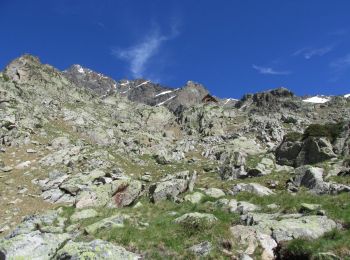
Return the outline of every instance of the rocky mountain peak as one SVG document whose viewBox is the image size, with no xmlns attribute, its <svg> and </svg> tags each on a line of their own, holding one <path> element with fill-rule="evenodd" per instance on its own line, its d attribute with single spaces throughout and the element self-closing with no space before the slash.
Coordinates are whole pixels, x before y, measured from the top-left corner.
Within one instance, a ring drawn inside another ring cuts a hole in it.
<svg viewBox="0 0 350 260">
<path fill-rule="evenodd" d="M 111 78 L 87 68 L 82 67 L 81 65 L 75 64 L 68 69 L 63 72 L 67 79 L 76 85 L 80 87 L 85 88 L 91 90 L 99 95 L 106 95 L 116 90 L 117 86 L 116 81 Z"/>
<path fill-rule="evenodd" d="M 26 83 L 30 84 L 36 81 L 49 82 L 52 80 L 52 77 L 60 77 L 59 72 L 50 65 L 42 64 L 39 58 L 28 54 L 26 54 L 9 63 L 6 67 L 4 71 L 4 76 L 10 80 L 17 83 Z"/>
<path fill-rule="evenodd" d="M 248 94 L 244 95 L 242 99 L 238 103 L 237 101 L 236 107 L 243 109 L 266 108 L 268 111 L 273 110 L 277 110 L 283 107 L 287 107 L 292 109 L 296 109 L 299 105 L 295 104 L 299 102 L 299 98 L 296 97 L 293 92 L 283 87 L 265 91 L 253 94 Z"/>
</svg>

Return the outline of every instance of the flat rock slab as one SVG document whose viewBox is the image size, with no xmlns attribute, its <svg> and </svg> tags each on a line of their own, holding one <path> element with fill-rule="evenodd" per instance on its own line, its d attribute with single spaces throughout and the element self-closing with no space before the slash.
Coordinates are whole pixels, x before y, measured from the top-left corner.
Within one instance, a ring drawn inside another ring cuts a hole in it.
<svg viewBox="0 0 350 260">
<path fill-rule="evenodd" d="M 117 260 L 134 260 L 141 259 L 141 256 L 134 253 L 128 251 L 124 248 L 102 240 L 94 240 L 90 242 L 73 242 L 71 241 L 64 246 L 64 247 L 57 252 L 56 257 L 57 260 L 74 259 L 93 259 L 112 260 L 110 259 Z"/>
</svg>

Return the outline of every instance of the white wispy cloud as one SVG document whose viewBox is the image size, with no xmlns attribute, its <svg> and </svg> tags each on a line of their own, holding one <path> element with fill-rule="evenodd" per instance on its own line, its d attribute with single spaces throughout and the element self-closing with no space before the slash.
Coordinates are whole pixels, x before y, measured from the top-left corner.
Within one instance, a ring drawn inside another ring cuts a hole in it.
<svg viewBox="0 0 350 260">
<path fill-rule="evenodd" d="M 310 59 L 315 56 L 323 56 L 333 50 L 335 46 L 333 45 L 328 45 L 330 46 L 326 46 L 319 48 L 308 48 L 310 47 L 303 48 L 298 50 L 293 53 L 293 56 L 297 56 L 301 55 L 306 59 Z"/>
<path fill-rule="evenodd" d="M 177 37 L 179 33 L 177 24 L 173 24 L 171 28 L 171 32 L 169 35 L 161 34 L 157 26 L 153 27 L 153 29 L 139 42 L 132 46 L 125 49 L 117 48 L 112 48 L 112 55 L 127 62 L 129 65 L 129 69 L 133 77 L 138 78 L 144 77 L 146 72 L 148 63 L 159 51 L 162 45 L 166 42 Z"/>
<path fill-rule="evenodd" d="M 333 81 L 337 81 L 346 71 L 350 70 L 350 53 L 348 53 L 348 54 L 335 60 L 330 63 L 331 72 L 333 73 L 333 78 L 330 80 Z"/>
<path fill-rule="evenodd" d="M 271 75 L 287 75 L 291 74 L 291 71 L 282 71 L 276 70 L 270 67 L 266 67 L 258 66 L 253 64 L 252 67 L 253 68 L 259 72 L 260 74 Z"/>
</svg>

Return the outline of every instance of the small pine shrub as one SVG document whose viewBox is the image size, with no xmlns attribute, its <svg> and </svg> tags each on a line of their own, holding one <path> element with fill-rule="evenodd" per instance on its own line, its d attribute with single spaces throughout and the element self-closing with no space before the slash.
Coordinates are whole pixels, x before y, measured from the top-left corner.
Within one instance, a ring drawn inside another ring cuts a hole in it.
<svg viewBox="0 0 350 260">
<path fill-rule="evenodd" d="M 337 138 L 339 137 L 344 125 L 344 121 L 339 123 L 329 123 L 324 125 L 318 124 L 312 124 L 308 127 L 306 129 L 303 136 L 304 138 L 305 139 L 309 137 L 325 137 L 329 139 L 332 142 Z"/>
<path fill-rule="evenodd" d="M 303 139 L 303 134 L 298 132 L 291 132 L 287 133 L 284 137 L 284 140 L 287 141 L 289 141 L 294 142 L 299 141 Z"/>
</svg>

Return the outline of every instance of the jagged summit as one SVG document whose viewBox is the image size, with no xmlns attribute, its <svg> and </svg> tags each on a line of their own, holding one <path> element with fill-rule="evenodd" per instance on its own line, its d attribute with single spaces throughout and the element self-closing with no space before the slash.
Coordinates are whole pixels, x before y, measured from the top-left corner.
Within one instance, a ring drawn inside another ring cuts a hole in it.
<svg viewBox="0 0 350 260">
<path fill-rule="evenodd" d="M 39 58 L 29 54 L 25 54 L 9 63 L 2 75 L 15 82 L 31 84 L 37 80 L 45 82 L 49 84 L 54 78 L 67 84 L 71 83 L 81 88 L 87 89 L 100 96 L 106 96 L 110 94 L 117 93 L 127 98 L 131 101 L 146 104 L 152 106 L 164 106 L 174 111 L 182 107 L 189 107 L 198 104 L 206 103 L 204 99 L 208 95 L 215 97 L 202 85 L 193 81 L 189 81 L 182 87 L 178 88 L 174 88 L 155 83 L 147 79 L 123 80 L 117 80 L 77 64 L 72 65 L 70 68 L 61 72 L 50 65 L 42 64 Z M 227 99 L 214 98 L 209 100 L 217 100 L 218 104 L 227 107 L 236 107 L 242 109 L 252 109 L 252 107 L 262 107 L 275 108 L 289 106 L 296 108 L 299 107 L 300 99 L 291 91 L 284 87 L 269 90 L 253 94 L 245 94 L 240 101 L 231 98 Z M 321 95 L 313 97 L 309 97 L 303 100 L 305 104 L 321 104 L 332 100 L 333 97 L 325 97 Z"/>
<path fill-rule="evenodd" d="M 102 74 L 76 64 L 77 65 L 73 65 L 68 69 L 62 72 L 71 82 L 80 87 L 86 88 L 91 90 L 95 92 L 100 95 L 106 95 L 116 90 L 118 84 L 113 79 Z"/>
<path fill-rule="evenodd" d="M 28 54 L 26 54 L 10 62 L 6 67 L 4 71 L 4 74 L 8 79 L 18 83 L 25 83 L 30 84 L 36 81 L 40 81 L 44 82 L 49 83 L 51 82 L 53 78 L 58 78 L 62 80 L 62 76 L 59 71 L 50 65 L 42 64 L 39 58 Z"/>
</svg>

